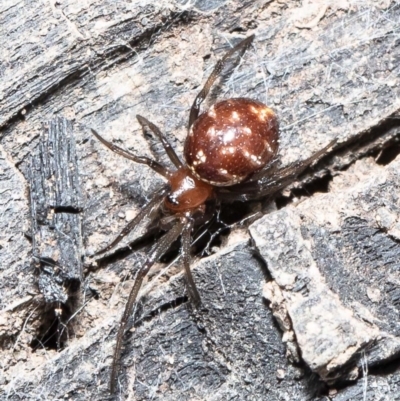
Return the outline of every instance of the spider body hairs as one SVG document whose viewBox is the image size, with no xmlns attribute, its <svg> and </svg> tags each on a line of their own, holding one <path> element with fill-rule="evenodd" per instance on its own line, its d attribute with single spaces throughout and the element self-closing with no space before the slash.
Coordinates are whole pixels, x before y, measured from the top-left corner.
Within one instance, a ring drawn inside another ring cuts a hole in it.
<svg viewBox="0 0 400 401">
<path fill-rule="evenodd" d="M 207 96 L 211 88 L 230 58 L 234 56 L 240 58 L 253 41 L 254 34 L 238 43 L 219 60 L 204 86 L 195 99 L 191 108 L 188 126 L 188 133 L 184 148 L 184 162 L 182 162 L 157 126 L 141 116 L 136 116 L 142 127 L 150 129 L 160 141 L 176 170 L 171 171 L 155 160 L 129 152 L 107 141 L 92 129 L 92 133 L 107 147 L 118 154 L 135 162 L 145 164 L 167 180 L 167 184 L 157 191 L 151 200 L 108 246 L 99 251 L 94 255 L 104 254 L 112 249 L 131 231 L 145 219 L 149 220 L 148 227 L 158 215 L 153 211 L 160 210 L 172 223 L 171 228 L 162 235 L 151 249 L 144 264 L 139 268 L 119 326 L 113 359 L 110 383 L 110 391 L 115 393 L 116 381 L 124 331 L 131 315 L 143 280 L 153 265 L 170 247 L 174 241 L 181 237 L 181 253 L 188 292 L 195 308 L 200 305 L 200 296 L 190 270 L 190 254 L 193 227 L 203 224 L 207 201 L 225 202 L 242 201 L 259 198 L 274 194 L 294 180 L 304 169 L 321 156 L 336 142 L 334 141 L 309 158 L 284 168 L 279 169 L 275 163 L 279 145 L 279 133 L 277 116 L 270 108 L 258 101 L 246 98 L 232 98 L 215 103 L 209 110 L 200 114 L 200 106 Z"/>
</svg>

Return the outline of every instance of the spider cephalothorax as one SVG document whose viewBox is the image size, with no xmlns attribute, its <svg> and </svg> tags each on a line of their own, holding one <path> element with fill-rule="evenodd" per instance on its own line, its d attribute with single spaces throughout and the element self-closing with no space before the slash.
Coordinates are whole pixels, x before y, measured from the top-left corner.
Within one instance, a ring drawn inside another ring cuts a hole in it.
<svg viewBox="0 0 400 401">
<path fill-rule="evenodd" d="M 146 218 L 148 227 L 159 214 L 153 212 L 158 209 L 167 216 L 172 225 L 170 229 L 163 234 L 153 246 L 145 262 L 139 269 L 122 317 L 118 333 L 111 374 L 110 391 L 114 391 L 123 336 L 127 322 L 131 314 L 140 288 L 144 278 L 152 266 L 170 247 L 174 241 L 181 237 L 181 250 L 188 292 L 195 307 L 200 304 L 200 297 L 190 270 L 190 252 L 193 227 L 203 223 L 206 202 L 213 200 L 219 202 L 243 201 L 263 197 L 275 193 L 288 184 L 309 165 L 328 150 L 333 142 L 309 158 L 279 170 L 275 162 L 279 144 L 278 123 L 276 115 L 270 108 L 258 101 L 245 98 L 235 98 L 217 102 L 207 111 L 200 115 L 200 106 L 229 59 L 234 56 L 241 57 L 255 37 L 253 35 L 238 43 L 219 61 L 202 89 L 194 100 L 190 113 L 187 136 L 184 149 L 184 163 L 180 159 L 159 129 L 144 117 L 136 116 L 142 127 L 150 129 L 159 139 L 176 170 L 171 171 L 156 161 L 144 156 L 139 156 L 118 147 L 102 138 L 96 131 L 92 130 L 93 134 L 106 146 L 113 151 L 135 162 L 145 164 L 167 179 L 167 184 L 156 192 L 153 198 L 108 246 L 96 254 L 102 254 L 111 250 L 132 230 Z"/>
</svg>

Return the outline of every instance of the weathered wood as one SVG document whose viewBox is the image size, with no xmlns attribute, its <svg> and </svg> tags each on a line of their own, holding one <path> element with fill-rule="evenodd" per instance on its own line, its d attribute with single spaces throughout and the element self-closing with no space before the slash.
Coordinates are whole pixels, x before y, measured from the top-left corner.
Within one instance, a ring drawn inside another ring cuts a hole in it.
<svg viewBox="0 0 400 401">
<path fill-rule="evenodd" d="M 29 209 L 27 185 L 22 175 L 15 172 L 15 165 L 0 146 L 0 266 L 1 270 L 0 291 L 0 305 L 1 309 L 0 322 L 0 339 L 15 338 L 22 329 L 23 319 L 17 323 L 17 317 L 10 314 L 19 306 L 30 302 L 36 292 L 36 278 L 32 275 L 26 273 L 29 269 L 31 244 L 24 235 L 23 230 L 29 228 L 25 225 L 29 220 Z M 20 287 L 24 288 L 23 293 Z"/>
<path fill-rule="evenodd" d="M 41 135 L 39 144 L 31 158 L 31 167 L 29 171 L 32 225 L 32 251 L 35 264 L 40 272 L 38 281 L 40 290 L 48 303 L 57 302 L 66 303 L 70 292 L 78 289 L 83 278 L 82 269 L 82 251 L 81 222 L 80 213 L 83 211 L 74 136 L 71 122 L 62 118 L 58 118 L 49 122 Z"/>
<path fill-rule="evenodd" d="M 400 330 L 398 294 L 400 290 L 400 199 L 398 195 L 400 183 L 399 169 L 400 162 L 398 158 L 386 167 L 377 165 L 370 158 L 358 163 L 342 177 L 334 178 L 329 194 L 316 196 L 295 206 L 270 214 L 259 220 L 250 227 L 251 235 L 273 278 L 265 287 L 264 292 L 291 346 L 289 350 L 293 349 L 294 342 L 298 345 L 301 356 L 308 366 L 326 381 L 331 382 L 346 379 L 355 380 L 362 372 L 360 364 L 364 362 L 372 368 L 397 358 L 400 353 Z M 360 369 L 353 370 L 358 365 Z"/>
<path fill-rule="evenodd" d="M 396 121 L 399 105 L 399 5 L 394 1 L 329 3 L 330 7 L 315 8 L 292 1 L 213 1 L 111 2 L 100 0 L 38 3 L 27 1 L 8 0 L 0 5 L 0 38 L 1 69 L 0 94 L 0 164 L 6 174 L 0 176 L 0 188 L 16 188 L 0 194 L 0 242 L 0 300 L 4 309 L 0 316 L 0 391 L 10 399 L 108 399 L 107 384 L 117 324 L 136 269 L 142 261 L 145 250 L 125 257 L 111 259 L 94 271 L 89 259 L 84 288 L 66 328 L 68 341 L 60 352 L 46 344 L 34 348 L 52 322 L 36 285 L 36 278 L 30 266 L 29 243 L 23 232 L 30 232 L 27 181 L 31 151 L 38 145 L 43 122 L 60 115 L 73 121 L 78 165 L 84 202 L 83 241 L 88 256 L 106 244 L 145 203 L 159 183 L 146 168 L 125 162 L 90 137 L 89 127 L 96 128 L 105 138 L 143 155 L 151 151 L 134 116 L 142 114 L 166 131 L 169 140 L 181 152 L 190 105 L 214 62 L 233 43 L 254 32 L 257 40 L 219 96 L 249 96 L 270 104 L 280 116 L 282 164 L 309 156 L 339 135 L 342 139 L 334 158 L 318 165 L 314 174 L 324 177 L 346 167 L 369 152 L 376 152 L 394 143 L 398 132 Z M 261 261 L 254 261 L 246 233 L 233 231 L 215 254 L 195 264 L 194 273 L 207 310 L 194 316 L 188 304 L 178 265 L 154 280 L 154 284 L 143 291 L 145 295 L 137 311 L 138 325 L 127 336 L 122 360 L 121 391 L 115 399 L 166 400 L 210 399 L 271 400 L 313 400 L 315 387 L 309 385 L 308 365 L 301 360 L 299 370 L 287 361 L 280 331 L 261 295 L 265 280 Z M 394 370 L 389 374 L 369 371 L 367 395 L 398 399 L 398 373 Z M 354 386 L 340 390 L 337 399 L 363 400 L 362 378 Z M 342 229 L 351 238 L 371 233 L 377 227 L 364 217 L 367 223 Z M 348 287 L 340 280 L 329 284 L 330 291 L 338 293 L 341 304 Z M 385 274 L 395 265 L 383 261 L 379 269 Z M 295 351 L 297 344 L 289 341 L 287 332 L 282 339 Z M 377 330 L 396 334 L 374 321 Z M 383 363 L 382 352 L 378 348 L 376 363 Z M 353 311 L 354 305 L 343 304 L 344 309 Z M 320 230 L 315 222 L 310 235 Z M 392 323 L 397 322 L 392 307 Z M 390 292 L 395 303 L 396 290 Z M 319 276 L 329 276 L 324 269 Z M 339 207 L 336 199 L 331 208 Z"/>
</svg>

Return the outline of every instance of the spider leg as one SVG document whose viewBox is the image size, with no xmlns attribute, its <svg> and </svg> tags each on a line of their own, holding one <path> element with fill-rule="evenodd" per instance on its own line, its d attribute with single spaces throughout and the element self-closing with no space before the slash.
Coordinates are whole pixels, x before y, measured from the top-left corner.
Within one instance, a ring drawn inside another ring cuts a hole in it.
<svg viewBox="0 0 400 401">
<path fill-rule="evenodd" d="M 181 235 L 185 225 L 185 220 L 181 219 L 163 236 L 159 239 L 158 243 L 155 244 L 145 262 L 138 272 L 132 289 L 129 295 L 119 327 L 117 336 L 117 340 L 113 357 L 112 368 L 110 379 L 110 390 L 113 394 L 115 390 L 116 378 L 118 371 L 118 366 L 120 357 L 123 338 L 124 333 L 128 320 L 132 313 L 134 305 L 144 278 L 147 274 L 153 265 L 169 248 L 174 241 Z"/>
<path fill-rule="evenodd" d="M 91 129 L 92 133 L 96 136 L 96 138 L 100 141 L 107 147 L 114 152 L 124 157 L 137 163 L 144 164 L 151 168 L 159 174 L 163 176 L 168 179 L 173 174 L 169 170 L 156 161 L 149 158 L 145 156 L 138 156 L 119 147 L 106 140 L 102 137 L 93 129 Z"/>
<path fill-rule="evenodd" d="M 240 42 L 234 47 L 225 54 L 223 58 L 218 61 L 211 74 L 207 80 L 204 86 L 198 94 L 195 99 L 192 105 L 190 112 L 188 127 L 189 131 L 194 122 L 198 117 L 200 110 L 200 106 L 207 96 L 213 84 L 220 74 L 226 63 L 229 58 L 236 52 L 240 52 L 239 55 L 241 57 L 247 49 L 254 39 L 254 34 L 245 39 Z"/>
<path fill-rule="evenodd" d="M 108 245 L 104 248 L 95 253 L 94 256 L 103 254 L 107 252 L 113 248 L 131 231 L 145 218 L 149 218 L 148 225 L 152 222 L 153 218 L 153 211 L 157 209 L 160 205 L 164 198 L 168 190 L 166 186 L 160 190 L 158 192 L 148 204 L 144 206 L 140 212 L 129 222 L 115 239 Z"/>
<path fill-rule="evenodd" d="M 187 286 L 187 289 L 194 306 L 197 308 L 201 302 L 200 296 L 195 283 L 190 267 L 190 263 L 191 257 L 190 253 L 191 243 L 191 234 L 193 227 L 193 218 L 187 218 L 183 229 L 182 236 L 182 253 L 184 265 L 184 269 Z"/>
<path fill-rule="evenodd" d="M 135 116 L 143 128 L 147 126 L 158 138 L 161 142 L 167 154 L 171 161 L 178 169 L 183 168 L 183 165 L 181 161 L 168 141 L 159 128 L 154 124 L 145 118 L 139 115 Z"/>
<path fill-rule="evenodd" d="M 256 181 L 251 181 L 246 183 L 240 184 L 225 190 L 222 188 L 218 194 L 219 198 L 228 201 L 233 201 L 238 200 L 245 201 L 259 198 L 274 194 L 295 180 L 297 176 L 301 174 L 306 168 L 322 156 L 333 146 L 337 143 L 337 139 L 335 139 L 326 146 L 307 159 L 292 164 L 282 169 L 273 168 L 273 171 L 267 170 L 265 172 L 265 176 L 260 178 Z"/>
<path fill-rule="evenodd" d="M 271 178 L 266 180 L 261 179 L 258 181 L 260 185 L 259 184 L 258 190 L 261 196 L 265 196 L 273 193 L 278 191 L 288 185 L 309 166 L 318 159 L 322 156 L 333 146 L 338 142 L 336 138 L 326 146 L 305 160 L 297 162 L 289 166 L 279 170 L 275 170 Z"/>
<path fill-rule="evenodd" d="M 278 157 L 276 157 L 268 163 L 268 165 L 259 171 L 253 174 L 247 182 L 254 182 L 267 175 L 271 175 L 278 169 L 279 165 L 279 161 Z"/>
<path fill-rule="evenodd" d="M 276 170 L 275 175 L 282 177 L 293 177 L 298 175 L 304 171 L 307 167 L 326 153 L 327 153 L 327 150 L 334 146 L 337 142 L 337 138 L 336 138 L 330 142 L 330 143 L 320 150 L 312 155 L 312 156 L 302 161 L 297 162 L 285 168 L 278 170 Z"/>
</svg>

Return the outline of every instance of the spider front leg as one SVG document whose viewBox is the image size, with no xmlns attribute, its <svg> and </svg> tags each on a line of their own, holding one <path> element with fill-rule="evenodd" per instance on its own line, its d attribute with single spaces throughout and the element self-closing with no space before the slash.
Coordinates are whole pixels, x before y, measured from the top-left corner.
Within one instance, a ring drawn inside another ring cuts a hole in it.
<svg viewBox="0 0 400 401">
<path fill-rule="evenodd" d="M 145 118 L 139 115 L 135 116 L 141 125 L 144 130 L 146 126 L 156 135 L 161 142 L 167 154 L 171 161 L 178 169 L 183 168 L 183 164 L 166 138 L 159 128 L 154 124 Z"/>
<path fill-rule="evenodd" d="M 221 73 L 228 60 L 234 53 L 239 52 L 239 58 L 243 55 L 254 39 L 255 35 L 251 35 L 237 44 L 237 45 L 227 52 L 222 59 L 218 61 L 212 72 L 206 82 L 204 86 L 198 94 L 195 99 L 191 107 L 188 125 L 189 131 L 194 121 L 198 118 L 200 111 L 200 107 L 203 102 L 206 98 L 212 86 Z"/>
<path fill-rule="evenodd" d="M 109 251 L 113 248 L 125 237 L 141 223 L 144 219 L 148 219 L 146 226 L 147 228 L 154 220 L 154 212 L 157 210 L 164 199 L 166 194 L 168 191 L 168 187 L 162 187 L 156 194 L 149 203 L 145 205 L 139 213 L 129 222 L 115 239 L 108 245 L 94 254 L 95 256 L 103 254 Z"/>
<path fill-rule="evenodd" d="M 151 168 L 159 174 L 163 176 L 167 179 L 171 177 L 172 173 L 165 167 L 156 161 L 149 158 L 145 156 L 138 156 L 121 148 L 106 140 L 102 137 L 93 129 L 91 129 L 92 133 L 96 136 L 96 138 L 112 151 L 128 159 L 141 164 L 144 164 Z"/>
</svg>

